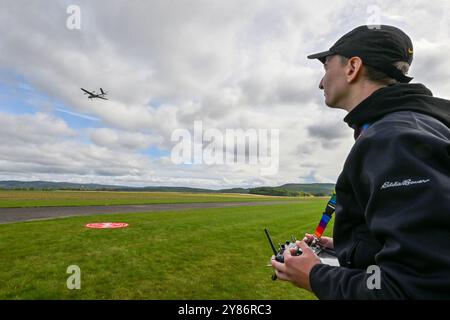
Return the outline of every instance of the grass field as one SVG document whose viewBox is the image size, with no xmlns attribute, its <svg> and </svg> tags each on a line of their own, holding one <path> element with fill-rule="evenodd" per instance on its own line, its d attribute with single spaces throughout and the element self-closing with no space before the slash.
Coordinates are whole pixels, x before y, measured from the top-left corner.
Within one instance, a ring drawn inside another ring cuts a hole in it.
<svg viewBox="0 0 450 320">
<path fill-rule="evenodd" d="M 299 238 L 303 233 L 313 231 L 320 218 L 327 199 L 307 199 L 302 203 L 290 203 L 264 206 L 192 210 L 187 211 L 129 214 L 118 214 L 107 216 L 80 217 L 0 225 L 0 299 L 315 299 L 314 295 L 284 282 L 271 280 L 272 269 L 266 266 L 272 253 L 262 230 L 268 226 L 275 241 L 282 242 L 294 234 Z M 81 270 L 81 290 L 67 290 L 66 281 L 69 276 L 66 272 L 68 265 L 78 265 Z M 130 226 L 124 229 L 90 229 L 83 227 L 87 222 L 128 222 Z"/>
<path fill-rule="evenodd" d="M 143 204 L 182 203 L 207 202 L 224 202 L 247 201 L 266 201 L 283 200 L 287 201 L 300 199 L 297 197 L 276 197 L 245 194 L 195 193 L 161 192 L 119 192 L 97 191 L 36 191 L 0 190 L 0 208 L 15 207 L 66 206 L 110 205 Z"/>
</svg>

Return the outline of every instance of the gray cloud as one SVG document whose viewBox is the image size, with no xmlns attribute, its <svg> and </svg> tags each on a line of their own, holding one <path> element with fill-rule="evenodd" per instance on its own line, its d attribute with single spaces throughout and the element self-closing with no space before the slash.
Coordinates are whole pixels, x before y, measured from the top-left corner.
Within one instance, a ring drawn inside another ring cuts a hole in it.
<svg viewBox="0 0 450 320">
<path fill-rule="evenodd" d="M 156 136 L 152 136 L 144 134 L 137 132 L 130 132 L 113 130 L 108 128 L 92 129 L 90 135 L 91 140 L 97 145 L 106 147 L 110 149 L 118 149 L 139 150 L 143 150 L 148 148 L 153 145 L 160 143 L 162 139 L 161 139 Z"/>
<path fill-rule="evenodd" d="M 332 121 L 322 121 L 321 123 L 317 123 L 313 125 L 307 127 L 307 130 L 310 137 L 314 138 L 319 141 L 325 146 L 329 147 L 336 143 L 337 140 L 346 139 L 348 136 L 349 131 L 343 123 L 335 121 L 331 122 Z"/>
<path fill-rule="evenodd" d="M 49 141 L 59 140 L 70 137 L 74 137 L 78 134 L 72 129 L 62 120 L 51 115 L 43 113 L 38 113 L 34 115 L 27 114 L 16 116 L 0 112 L 0 135 L 2 138 L 2 143 L 37 143 L 43 141 Z"/>
</svg>

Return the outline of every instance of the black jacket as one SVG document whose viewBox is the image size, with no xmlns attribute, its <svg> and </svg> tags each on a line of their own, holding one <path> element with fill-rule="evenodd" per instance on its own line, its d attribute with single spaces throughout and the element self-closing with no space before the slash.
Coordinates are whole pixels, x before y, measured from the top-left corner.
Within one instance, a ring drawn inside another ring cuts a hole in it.
<svg viewBox="0 0 450 320">
<path fill-rule="evenodd" d="M 341 267 L 335 267 L 321 264 L 314 266 L 310 274 L 310 280 L 313 291 L 320 299 L 429 299 L 450 298 L 450 101 L 433 97 L 430 91 L 422 84 L 395 84 L 376 91 L 351 111 L 344 119 L 353 129 L 367 123 L 371 124 L 355 141 L 336 184 L 336 206 L 334 230 L 334 243 Z M 367 282 L 374 272 L 366 269 L 371 265 L 377 265 L 381 273 L 381 289 L 369 289 Z"/>
</svg>

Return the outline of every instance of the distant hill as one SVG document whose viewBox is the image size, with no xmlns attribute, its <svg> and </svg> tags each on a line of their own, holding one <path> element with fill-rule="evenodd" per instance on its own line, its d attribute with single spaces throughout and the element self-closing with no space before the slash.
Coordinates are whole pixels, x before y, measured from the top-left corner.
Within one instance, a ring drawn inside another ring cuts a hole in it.
<svg viewBox="0 0 450 320">
<path fill-rule="evenodd" d="M 86 190 L 93 191 L 97 190 L 106 191 L 125 191 L 170 192 L 211 192 L 218 192 L 213 190 L 196 188 L 182 187 L 169 187 L 161 186 L 135 187 L 112 185 L 90 184 L 85 184 L 62 182 L 36 181 L 0 181 L 0 189 L 18 189 L 41 190 Z"/>
<path fill-rule="evenodd" d="M 67 189 L 76 190 L 101 190 L 105 189 L 110 190 L 114 190 L 127 187 L 107 185 L 95 184 L 85 184 L 61 182 L 35 181 L 0 181 L 0 189 L 32 189 L 43 190 L 47 189 L 50 190 L 54 190 L 58 189 L 61 190 Z"/>
<path fill-rule="evenodd" d="M 218 190 L 197 188 L 183 187 L 154 186 L 138 187 L 120 186 L 114 185 L 86 184 L 62 182 L 36 181 L 0 181 L 0 189 L 4 189 L 11 190 L 15 189 L 30 190 L 71 190 L 102 191 L 135 191 L 158 192 L 178 192 L 201 193 L 242 193 L 244 194 L 255 193 L 262 188 L 283 189 L 287 191 L 286 194 L 295 194 L 290 192 L 304 193 L 316 196 L 323 196 L 328 195 L 334 190 L 335 184 L 323 183 L 301 184 L 285 184 L 281 186 L 269 187 L 247 188 L 240 188 L 222 189 Z"/>
<path fill-rule="evenodd" d="M 279 187 L 290 191 L 292 191 L 303 192 L 318 196 L 321 195 L 328 195 L 332 193 L 335 187 L 335 184 L 325 183 L 314 183 L 310 184 L 285 184 Z"/>
<path fill-rule="evenodd" d="M 212 190 L 214 191 L 212 192 L 229 193 L 236 193 L 245 194 L 249 193 L 249 190 L 251 189 L 239 188 L 232 188 L 230 189 L 221 189 L 217 191 Z"/>
</svg>

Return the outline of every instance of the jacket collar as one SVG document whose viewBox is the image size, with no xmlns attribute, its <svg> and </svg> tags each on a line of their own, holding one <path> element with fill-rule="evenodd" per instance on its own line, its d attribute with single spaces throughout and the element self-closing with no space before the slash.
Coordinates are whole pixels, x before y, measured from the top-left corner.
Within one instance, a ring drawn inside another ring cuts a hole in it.
<svg viewBox="0 0 450 320">
<path fill-rule="evenodd" d="M 424 113 L 434 117 L 441 121 L 450 127 L 450 101 L 438 98 L 432 96 L 432 92 L 422 84 L 409 84 L 397 83 L 378 89 L 369 96 L 348 113 L 344 120 L 351 128 L 359 127 L 366 123 L 372 123 L 387 114 L 398 111 L 412 111 Z"/>
</svg>

